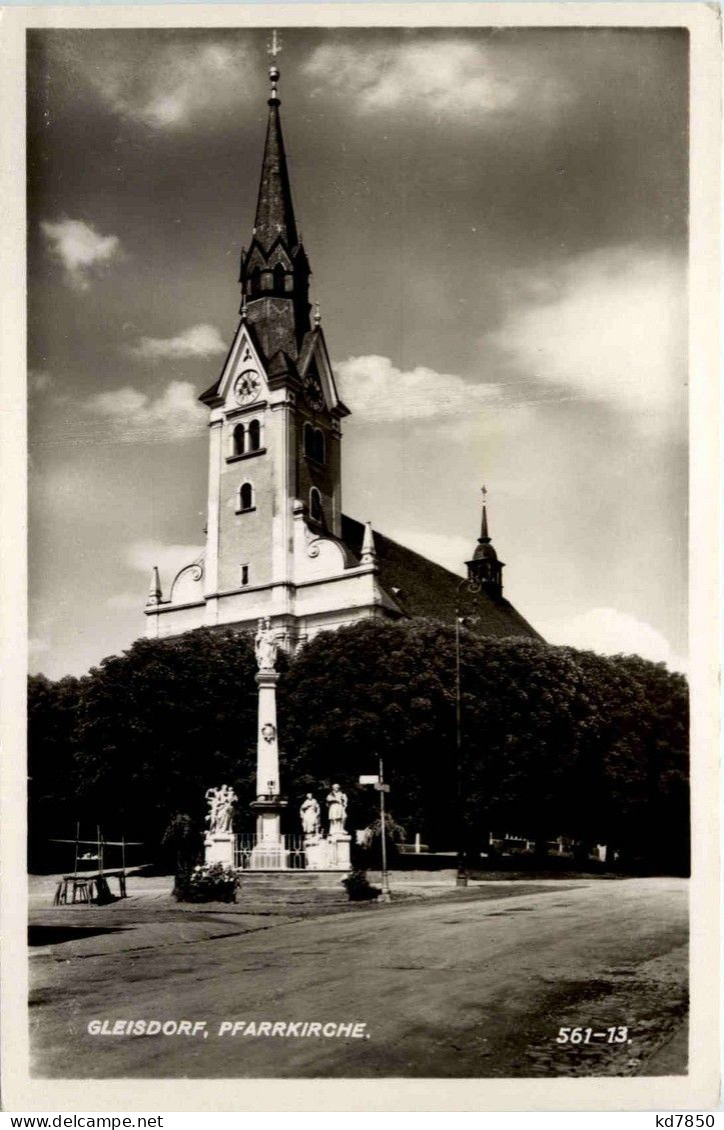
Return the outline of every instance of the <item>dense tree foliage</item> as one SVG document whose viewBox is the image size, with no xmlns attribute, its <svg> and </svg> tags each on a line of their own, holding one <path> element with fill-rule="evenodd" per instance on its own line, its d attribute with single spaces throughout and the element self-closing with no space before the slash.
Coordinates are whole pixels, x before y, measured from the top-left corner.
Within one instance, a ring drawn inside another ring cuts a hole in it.
<svg viewBox="0 0 724 1130">
<path fill-rule="evenodd" d="M 607 843 L 628 865 L 685 869 L 688 856 L 688 704 L 685 678 L 635 656 L 609 658 L 530 640 L 493 640 L 461 630 L 461 754 L 457 753 L 454 628 L 420 620 L 395 623 L 369 620 L 316 636 L 283 671 L 278 688 L 283 781 L 289 798 L 289 830 L 297 831 L 297 806 L 308 789 L 321 797 L 334 780 L 349 794 L 351 827 L 371 825 L 378 816 L 378 793 L 357 784 L 360 773 L 374 773 L 383 758 L 392 818 L 412 840 L 416 832 L 434 849 L 455 849 L 463 839 L 471 854 L 487 847 L 489 832 L 525 835 L 540 846 L 561 833 L 579 842 L 583 853 L 595 843 Z M 254 827 L 247 807 L 254 794 L 256 723 L 255 663 L 250 638 L 230 631 L 199 630 L 168 641 L 139 641 L 123 655 L 107 659 L 82 679 L 31 679 L 29 704 L 31 833 L 37 850 L 45 835 L 69 834 L 79 818 L 87 829 L 99 822 L 107 835 L 144 839 L 154 856 L 193 853 L 193 829 L 203 827 L 205 789 L 223 782 L 232 785 L 240 798 L 238 827 Z"/>
<path fill-rule="evenodd" d="M 85 838 L 100 824 L 106 838 L 142 839 L 155 859 L 163 843 L 170 858 L 179 851 L 177 817 L 186 815 L 202 830 L 205 811 L 204 792 L 210 786 L 226 782 L 242 793 L 250 789 L 255 770 L 256 713 L 255 661 L 250 639 L 235 632 L 202 630 L 164 641 L 139 640 L 124 654 L 105 659 L 82 680 L 73 680 L 75 697 L 74 722 L 70 732 L 54 733 L 52 687 L 62 688 L 70 679 L 55 685 L 40 677 L 30 686 L 31 775 L 41 770 L 44 783 L 60 779 L 59 807 L 51 825 L 73 834 L 78 820 Z M 69 687 L 55 711 L 64 724 Z M 35 832 L 50 825 L 35 818 Z M 55 760 L 61 768 L 54 776 L 49 767 Z"/>
</svg>

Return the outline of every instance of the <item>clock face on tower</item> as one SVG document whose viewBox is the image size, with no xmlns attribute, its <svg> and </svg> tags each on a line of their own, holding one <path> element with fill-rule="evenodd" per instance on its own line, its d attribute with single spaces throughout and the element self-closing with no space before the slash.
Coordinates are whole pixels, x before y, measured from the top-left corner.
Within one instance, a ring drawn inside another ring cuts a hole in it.
<svg viewBox="0 0 724 1130">
<path fill-rule="evenodd" d="M 324 404 L 324 398 L 321 383 L 318 375 L 314 372 L 310 370 L 305 377 L 303 383 L 306 398 L 311 407 L 316 411 L 320 411 Z"/>
<path fill-rule="evenodd" d="M 234 397 L 241 406 L 252 402 L 258 397 L 261 387 L 261 380 L 258 372 L 253 369 L 248 369 L 241 372 L 234 382 Z"/>
</svg>

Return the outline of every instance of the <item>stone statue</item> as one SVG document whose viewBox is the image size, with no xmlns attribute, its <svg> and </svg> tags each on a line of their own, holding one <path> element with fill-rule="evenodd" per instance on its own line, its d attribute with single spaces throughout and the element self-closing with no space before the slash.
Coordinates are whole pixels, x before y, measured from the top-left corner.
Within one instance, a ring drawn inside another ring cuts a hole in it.
<svg viewBox="0 0 724 1130">
<path fill-rule="evenodd" d="M 259 670 L 274 670 L 278 648 L 278 644 L 268 618 L 261 618 L 258 622 L 258 626 L 255 638 L 255 653 Z"/>
<path fill-rule="evenodd" d="M 222 833 L 227 834 L 232 832 L 232 824 L 234 808 L 237 798 L 233 789 L 223 784 L 220 788 L 210 788 L 205 792 L 205 797 L 209 805 L 209 811 L 206 817 L 206 821 L 209 825 L 208 834 Z"/>
<path fill-rule="evenodd" d="M 318 836 L 320 828 L 320 807 L 317 801 L 311 793 L 307 793 L 305 798 L 300 808 L 300 813 L 303 832 L 305 837 L 314 837 Z"/>
<path fill-rule="evenodd" d="M 345 827 L 347 808 L 347 796 L 340 789 L 339 784 L 333 784 L 331 790 L 327 796 L 326 801 L 328 808 L 329 830 L 329 838 L 332 839 L 345 833 Z"/>
</svg>

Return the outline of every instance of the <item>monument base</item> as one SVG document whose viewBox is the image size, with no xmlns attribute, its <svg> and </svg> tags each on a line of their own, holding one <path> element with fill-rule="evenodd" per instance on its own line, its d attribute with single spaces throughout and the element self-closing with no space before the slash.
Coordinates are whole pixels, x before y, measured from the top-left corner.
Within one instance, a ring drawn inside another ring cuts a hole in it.
<svg viewBox="0 0 724 1130">
<path fill-rule="evenodd" d="M 258 843 L 251 851 L 249 862 L 249 869 L 259 871 L 267 870 L 274 871 L 287 869 L 288 854 L 281 840 Z"/>
<path fill-rule="evenodd" d="M 350 854 L 351 836 L 345 833 L 329 841 L 331 846 L 332 864 L 332 869 L 343 870 L 349 870 L 351 865 Z"/>
<path fill-rule="evenodd" d="M 205 837 L 205 864 L 208 866 L 219 863 L 227 867 L 234 867 L 234 861 L 235 837 L 233 833 L 210 833 Z"/>
<path fill-rule="evenodd" d="M 287 806 L 287 801 L 277 795 L 261 795 L 250 806 L 256 815 L 257 829 L 257 842 L 250 854 L 249 869 L 258 871 L 269 870 L 285 870 L 288 866 L 288 855 L 281 833 L 281 813 Z"/>
<path fill-rule="evenodd" d="M 344 834 L 331 839 L 313 838 L 305 839 L 306 869 L 310 871 L 339 871 L 348 872 L 350 868 L 350 847 L 351 839 L 349 835 Z"/>
</svg>

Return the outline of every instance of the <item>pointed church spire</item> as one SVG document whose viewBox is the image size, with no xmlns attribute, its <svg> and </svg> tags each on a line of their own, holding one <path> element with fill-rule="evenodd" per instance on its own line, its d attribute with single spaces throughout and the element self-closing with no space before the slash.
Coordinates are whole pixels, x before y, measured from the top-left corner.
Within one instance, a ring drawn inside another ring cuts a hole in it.
<svg viewBox="0 0 724 1130">
<path fill-rule="evenodd" d="M 487 489 L 485 485 L 481 488 L 483 497 L 481 529 L 480 543 L 485 544 L 489 544 L 491 540 L 488 533 L 488 528 L 486 502 L 487 496 Z"/>
<path fill-rule="evenodd" d="M 303 335 L 310 330 L 310 309 L 308 297 L 309 266 L 296 225 L 279 110 L 280 104 L 278 89 L 280 73 L 276 60 L 280 48 L 278 36 L 275 31 L 269 49 L 273 61 L 268 72 L 272 90 L 268 99 L 269 113 L 252 241 L 248 250 L 241 253 L 242 306 L 245 299 L 248 322 L 255 327 L 260 346 L 268 361 L 279 353 L 297 361 Z"/>
<path fill-rule="evenodd" d="M 468 574 L 469 579 L 480 585 L 482 589 L 495 599 L 500 599 L 502 595 L 502 571 L 504 563 L 499 561 L 489 534 L 487 512 L 487 488 L 483 485 L 482 490 L 483 501 L 482 506 L 481 533 L 472 560 L 467 562 Z"/>
<path fill-rule="evenodd" d="M 299 243 L 293 208 L 279 111 L 280 101 L 277 84 L 280 78 L 280 72 L 276 64 L 276 56 L 279 50 L 278 40 L 275 32 L 270 50 L 273 60 L 269 70 L 271 92 L 268 100 L 269 114 L 254 228 L 255 238 L 267 252 L 279 237 L 291 251 Z"/>
</svg>

